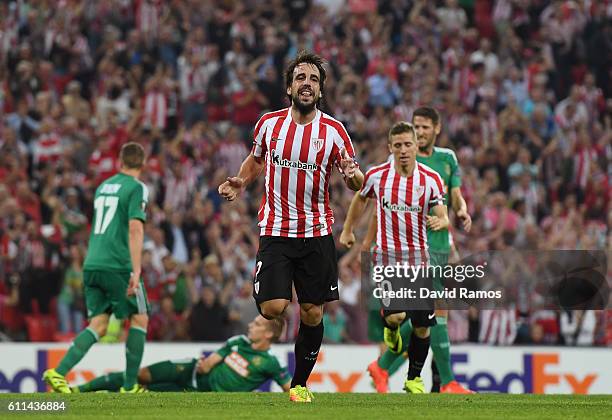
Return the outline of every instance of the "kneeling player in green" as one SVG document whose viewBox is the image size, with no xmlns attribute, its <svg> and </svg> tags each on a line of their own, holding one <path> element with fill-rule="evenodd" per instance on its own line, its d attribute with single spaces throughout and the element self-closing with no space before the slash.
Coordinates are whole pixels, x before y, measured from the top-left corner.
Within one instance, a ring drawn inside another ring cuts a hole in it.
<svg viewBox="0 0 612 420">
<path fill-rule="evenodd" d="M 268 379 L 272 379 L 281 386 L 284 391 L 289 391 L 291 378 L 286 368 L 282 367 L 278 359 L 269 352 L 271 343 L 277 341 L 282 332 L 282 321 L 276 319 L 268 320 L 258 315 L 249 325 L 248 336 L 241 335 L 230 338 L 220 349 L 205 358 L 165 361 L 141 368 L 138 377 L 138 383 L 151 391 L 164 392 L 196 391 L 203 392 L 247 392 L 256 389 Z M 86 384 L 71 388 L 73 392 L 118 391 L 123 382 L 124 372 L 117 372 L 96 378 Z"/>
<path fill-rule="evenodd" d="M 145 209 L 148 199 L 148 188 L 138 179 L 145 163 L 145 152 L 141 145 L 131 142 L 122 147 L 120 153 L 121 168 L 119 173 L 103 181 L 94 194 L 94 212 L 87 256 L 84 263 L 84 276 L 85 296 L 89 326 L 75 338 L 70 348 L 57 367 L 46 370 L 43 374 L 44 381 L 56 392 L 67 393 L 72 392 L 64 376 L 85 356 L 94 343 L 106 334 L 111 312 L 119 319 L 129 318 L 130 328 L 126 343 L 126 371 L 120 391 L 129 393 L 140 392 L 136 379 L 144 350 L 149 308 L 143 282 L 140 277 L 144 230 L 143 225 L 146 219 Z"/>
</svg>

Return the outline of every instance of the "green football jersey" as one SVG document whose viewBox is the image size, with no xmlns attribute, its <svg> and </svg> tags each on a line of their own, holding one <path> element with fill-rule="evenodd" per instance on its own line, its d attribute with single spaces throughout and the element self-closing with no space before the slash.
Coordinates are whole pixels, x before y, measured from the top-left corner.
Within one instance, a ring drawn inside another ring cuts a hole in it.
<svg viewBox="0 0 612 420">
<path fill-rule="evenodd" d="M 94 199 L 94 212 L 87 255 L 84 264 L 84 270 L 97 271 L 114 271 L 131 272 L 132 268 L 129 246 L 129 220 L 136 219 L 146 221 L 145 207 L 148 201 L 148 190 L 145 184 L 132 176 L 119 173 L 103 181 L 97 188 Z"/>
<path fill-rule="evenodd" d="M 208 379 L 212 390 L 219 392 L 245 392 L 254 390 L 267 380 L 272 379 L 281 386 L 291 380 L 287 367 L 281 367 L 279 359 L 268 351 L 260 351 L 252 348 L 250 340 L 244 334 L 230 338 L 216 353 L 223 357 L 223 361 L 214 367 L 209 374 Z"/>
<path fill-rule="evenodd" d="M 427 157 L 417 156 L 417 161 L 429 167 L 438 173 L 443 180 L 445 193 L 445 203 L 449 208 L 451 207 L 450 196 L 450 189 L 461 186 L 461 175 L 458 161 L 455 154 L 451 149 L 439 147 L 434 147 L 432 155 Z M 447 252 L 450 248 L 449 234 L 447 229 L 439 231 L 432 231 L 428 229 L 427 232 L 429 249 L 435 251 L 440 251 Z"/>
</svg>

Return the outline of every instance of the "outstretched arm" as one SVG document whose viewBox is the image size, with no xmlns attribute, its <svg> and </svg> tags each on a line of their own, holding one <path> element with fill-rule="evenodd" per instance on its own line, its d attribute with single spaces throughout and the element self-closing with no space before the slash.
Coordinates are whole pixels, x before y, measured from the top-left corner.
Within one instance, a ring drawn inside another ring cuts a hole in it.
<svg viewBox="0 0 612 420">
<path fill-rule="evenodd" d="M 264 166 L 264 159 L 261 157 L 256 157 L 252 154 L 250 154 L 243 162 L 237 176 L 233 177 L 228 177 L 227 180 L 218 187 L 219 194 L 228 201 L 232 201 L 255 179 L 261 174 Z"/>
</svg>

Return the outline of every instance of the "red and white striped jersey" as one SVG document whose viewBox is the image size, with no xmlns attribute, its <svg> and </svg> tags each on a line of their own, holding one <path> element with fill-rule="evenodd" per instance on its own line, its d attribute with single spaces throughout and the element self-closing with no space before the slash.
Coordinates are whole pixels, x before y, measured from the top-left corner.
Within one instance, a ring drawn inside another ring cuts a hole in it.
<svg viewBox="0 0 612 420">
<path fill-rule="evenodd" d="M 592 168 L 598 157 L 596 148 L 590 146 L 578 148 L 574 154 L 574 180 L 577 186 L 583 190 L 586 188 L 588 181 L 591 177 L 593 169 Z"/>
<path fill-rule="evenodd" d="M 160 20 L 162 12 L 162 5 L 164 4 L 159 1 L 154 1 L 136 0 L 134 4 L 136 19 L 136 25 L 139 31 L 146 34 L 157 34 L 159 30 Z"/>
<path fill-rule="evenodd" d="M 43 134 L 35 141 L 33 149 L 33 157 L 35 163 L 46 162 L 56 162 L 61 158 L 63 151 L 62 143 L 60 137 L 55 133 L 49 133 L 47 134 Z"/>
<path fill-rule="evenodd" d="M 168 109 L 167 98 L 165 94 L 157 90 L 147 91 L 144 97 L 143 106 L 143 116 L 142 125 L 146 127 L 155 128 L 162 130 L 166 128 L 168 113 Z"/>
<path fill-rule="evenodd" d="M 334 220 L 333 212 L 329 204 L 328 186 L 334 163 L 339 168 L 341 149 L 346 148 L 349 156 L 354 158 L 354 148 L 343 124 L 317 109 L 314 120 L 304 126 L 294 122 L 289 107 L 278 111 L 265 114 L 261 117 L 255 127 L 252 154 L 256 157 L 266 157 L 265 192 L 258 214 L 261 235 L 304 238 L 328 235 L 332 233 L 331 226 Z"/>
<path fill-rule="evenodd" d="M 479 342 L 490 345 L 512 345 L 516 339 L 518 321 L 515 309 L 511 308 L 509 309 L 484 309 L 479 311 Z"/>
<path fill-rule="evenodd" d="M 387 162 L 367 170 L 360 194 L 364 197 L 376 199 L 377 225 L 377 249 L 385 255 L 392 255 L 396 257 L 422 255 L 418 251 L 424 251 L 428 250 L 426 226 L 426 216 L 435 205 L 444 205 L 444 189 L 442 179 L 435 171 L 420 163 L 416 162 L 414 170 L 411 176 L 401 176 L 395 169 L 393 162 Z"/>
</svg>

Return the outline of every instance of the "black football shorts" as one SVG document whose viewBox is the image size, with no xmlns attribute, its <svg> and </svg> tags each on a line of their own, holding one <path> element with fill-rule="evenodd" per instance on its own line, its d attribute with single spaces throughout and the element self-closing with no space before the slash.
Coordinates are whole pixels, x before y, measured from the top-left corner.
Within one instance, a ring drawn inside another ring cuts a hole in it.
<svg viewBox="0 0 612 420">
<path fill-rule="evenodd" d="M 275 299 L 292 299 L 292 283 L 295 287 L 299 303 L 309 303 L 319 305 L 329 301 L 338 300 L 338 273 L 336 249 L 332 234 L 320 237 L 306 238 L 292 238 L 272 236 L 261 236 L 256 261 L 256 268 L 253 283 L 253 295 L 258 306 L 263 302 Z"/>
</svg>

